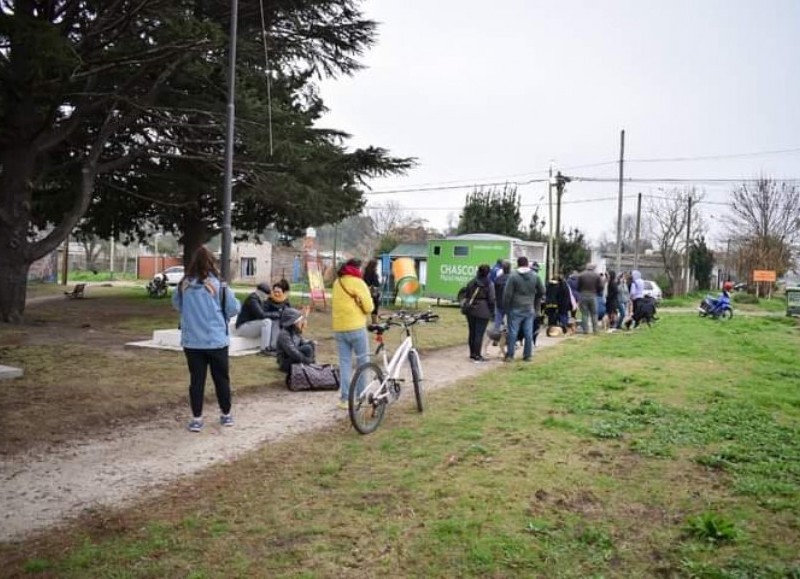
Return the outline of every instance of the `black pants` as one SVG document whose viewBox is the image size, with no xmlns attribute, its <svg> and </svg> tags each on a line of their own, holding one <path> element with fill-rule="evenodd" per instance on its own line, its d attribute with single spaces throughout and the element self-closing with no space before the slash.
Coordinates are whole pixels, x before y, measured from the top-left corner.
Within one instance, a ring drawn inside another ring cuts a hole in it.
<svg viewBox="0 0 800 579">
<path fill-rule="evenodd" d="M 228 347 L 218 349 L 192 349 L 184 348 L 185 355 L 190 375 L 190 383 L 189 390 L 191 410 L 194 417 L 198 418 L 202 416 L 207 369 L 210 368 L 220 409 L 223 414 L 231 413 L 231 394 L 229 372 L 229 364 Z"/>
<path fill-rule="evenodd" d="M 481 354 L 483 338 L 489 322 L 489 319 L 483 319 L 472 316 L 467 316 L 468 327 L 469 329 L 468 343 L 470 351 L 470 356 L 473 358 L 480 356 Z"/>
</svg>

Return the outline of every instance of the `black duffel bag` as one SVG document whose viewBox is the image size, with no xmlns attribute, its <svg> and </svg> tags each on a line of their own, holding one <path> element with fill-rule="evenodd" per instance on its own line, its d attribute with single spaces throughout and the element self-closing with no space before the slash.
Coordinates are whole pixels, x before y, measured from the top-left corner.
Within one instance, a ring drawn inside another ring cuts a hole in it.
<svg viewBox="0 0 800 579">
<path fill-rule="evenodd" d="M 289 390 L 294 391 L 323 390 L 338 390 L 340 387 L 340 375 L 338 366 L 334 364 L 303 364 L 297 363 L 291 365 L 291 370 L 289 374 L 288 385 Z"/>
</svg>

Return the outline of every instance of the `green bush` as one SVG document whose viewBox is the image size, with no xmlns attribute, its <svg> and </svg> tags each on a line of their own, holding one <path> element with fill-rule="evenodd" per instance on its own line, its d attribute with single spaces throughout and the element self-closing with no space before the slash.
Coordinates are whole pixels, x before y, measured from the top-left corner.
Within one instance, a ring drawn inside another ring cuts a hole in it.
<svg viewBox="0 0 800 579">
<path fill-rule="evenodd" d="M 684 530 L 687 536 L 713 544 L 735 541 L 740 534 L 734 523 L 723 516 L 715 513 L 706 512 L 700 515 L 689 518 L 686 523 Z"/>
<path fill-rule="evenodd" d="M 668 277 L 664 274 L 660 274 L 655 277 L 655 281 L 659 286 L 662 290 L 664 298 L 670 298 L 674 297 L 674 290 L 672 286 Z"/>
<path fill-rule="evenodd" d="M 754 294 L 750 294 L 743 292 L 738 292 L 733 294 L 733 302 L 741 304 L 759 304 L 759 298 Z"/>
</svg>

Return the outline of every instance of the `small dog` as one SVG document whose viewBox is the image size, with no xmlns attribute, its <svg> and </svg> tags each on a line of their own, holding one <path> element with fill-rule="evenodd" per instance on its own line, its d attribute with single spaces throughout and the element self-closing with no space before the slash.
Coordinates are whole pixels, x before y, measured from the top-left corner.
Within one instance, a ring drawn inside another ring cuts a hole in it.
<svg viewBox="0 0 800 579">
<path fill-rule="evenodd" d="M 488 352 L 490 345 L 499 349 L 498 355 L 501 359 L 506 357 L 508 342 L 508 328 L 504 323 L 497 333 L 492 329 L 487 331 L 484 343 L 484 349 L 485 357 L 490 357 Z M 537 336 L 542 326 L 544 320 L 544 316 L 537 316 L 534 323 L 534 331 L 533 340 L 535 345 Z M 517 338 L 517 341 L 520 347 L 524 347 L 524 336 L 520 328 Z"/>
<path fill-rule="evenodd" d="M 506 326 L 502 325 L 499 331 L 495 332 L 493 329 L 489 329 L 486 334 L 486 338 L 484 342 L 484 353 L 486 358 L 490 358 L 489 349 L 490 346 L 498 348 L 498 356 L 503 359 L 507 350 L 508 331 Z"/>
</svg>

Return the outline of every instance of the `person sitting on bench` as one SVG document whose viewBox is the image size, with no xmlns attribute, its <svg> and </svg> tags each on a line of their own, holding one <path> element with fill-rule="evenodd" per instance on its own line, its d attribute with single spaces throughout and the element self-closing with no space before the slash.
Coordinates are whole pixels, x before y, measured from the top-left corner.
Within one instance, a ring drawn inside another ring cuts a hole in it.
<svg viewBox="0 0 800 579">
<path fill-rule="evenodd" d="M 291 364 L 315 364 L 315 343 L 302 337 L 302 332 L 306 323 L 303 313 L 293 308 L 286 308 L 282 313 L 280 323 L 281 329 L 278 337 L 277 348 L 277 360 L 280 370 L 287 374 L 287 379 L 291 372 Z"/>
<path fill-rule="evenodd" d="M 72 299 L 79 298 L 83 298 L 86 285 L 85 283 L 80 283 L 75 285 L 74 289 L 70 292 L 64 292 L 65 296 Z"/>
<path fill-rule="evenodd" d="M 259 283 L 255 291 L 246 298 L 236 319 L 234 334 L 238 336 L 249 338 L 260 338 L 260 354 L 265 355 L 274 355 L 273 342 L 274 344 L 273 332 L 278 332 L 276 327 L 281 313 L 268 309 L 267 304 L 270 292 L 270 286 L 266 283 Z"/>
</svg>

